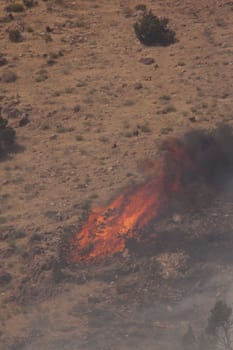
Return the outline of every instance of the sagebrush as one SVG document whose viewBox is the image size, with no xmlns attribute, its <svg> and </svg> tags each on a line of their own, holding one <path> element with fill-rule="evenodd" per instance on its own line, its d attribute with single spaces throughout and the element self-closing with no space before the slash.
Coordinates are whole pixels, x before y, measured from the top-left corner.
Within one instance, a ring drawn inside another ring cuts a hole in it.
<svg viewBox="0 0 233 350">
<path fill-rule="evenodd" d="M 15 138 L 16 134 L 14 129 L 12 127 L 8 126 L 8 121 L 2 117 L 0 113 L 0 157 L 8 152 L 15 142 Z"/>
<path fill-rule="evenodd" d="M 151 46 L 155 45 L 167 46 L 176 42 L 176 32 L 168 28 L 168 24 L 169 20 L 166 18 L 159 18 L 153 14 L 151 10 L 149 11 L 145 11 L 142 16 L 134 25 L 134 29 L 137 37 L 143 44 Z"/>
</svg>

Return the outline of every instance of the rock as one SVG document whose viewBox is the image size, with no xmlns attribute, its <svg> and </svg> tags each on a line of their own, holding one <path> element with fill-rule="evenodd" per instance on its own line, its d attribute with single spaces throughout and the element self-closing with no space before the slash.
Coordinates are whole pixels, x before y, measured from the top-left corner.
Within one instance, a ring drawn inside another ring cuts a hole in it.
<svg viewBox="0 0 233 350">
<path fill-rule="evenodd" d="M 139 62 L 145 64 L 146 65 L 150 65 L 156 62 L 155 61 L 153 58 L 149 57 L 144 57 L 146 58 L 141 58 Z"/>
<path fill-rule="evenodd" d="M 57 62 L 57 61 L 53 59 L 49 59 L 48 61 L 47 59 L 47 64 L 50 66 L 56 64 Z"/>
<path fill-rule="evenodd" d="M 58 135 L 56 134 L 52 134 L 54 135 L 51 135 L 49 139 L 52 140 L 56 140 L 58 137 Z"/>
<path fill-rule="evenodd" d="M 76 86 L 79 87 L 85 87 L 87 85 L 86 82 L 80 80 L 80 81 L 77 82 Z"/>
</svg>

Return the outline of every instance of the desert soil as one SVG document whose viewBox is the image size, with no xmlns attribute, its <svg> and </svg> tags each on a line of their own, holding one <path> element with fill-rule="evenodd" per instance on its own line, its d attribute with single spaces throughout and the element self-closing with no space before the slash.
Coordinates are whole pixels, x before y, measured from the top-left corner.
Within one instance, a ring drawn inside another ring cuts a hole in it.
<svg viewBox="0 0 233 350">
<path fill-rule="evenodd" d="M 179 136 L 192 129 L 213 129 L 220 121 L 232 125 L 233 65 L 233 5 L 232 1 L 202 0 L 144 1 L 156 15 L 169 18 L 169 26 L 176 31 L 177 43 L 167 47 L 147 47 L 142 45 L 135 36 L 133 25 L 137 19 L 136 0 L 90 0 L 38 1 L 37 5 L 22 12 L 12 12 L 13 19 L 5 9 L 10 1 L 2 0 L 0 4 L 0 55 L 6 59 L 0 67 L 0 102 L 2 114 L 17 131 L 17 149 L 0 162 L 0 350 L 37 349 L 84 349 L 88 350 L 169 349 L 169 341 L 164 340 L 164 334 L 181 333 L 196 314 L 194 322 L 199 322 L 201 309 L 208 307 L 217 295 L 230 293 L 227 287 L 232 279 L 230 251 L 233 242 L 229 234 L 232 230 L 232 198 L 225 193 L 209 209 L 187 212 L 179 221 L 168 218 L 158 226 L 158 232 L 166 232 L 170 244 L 162 242 L 156 252 L 149 257 L 124 255 L 93 266 L 59 266 L 58 261 L 60 241 L 66 236 L 78 230 L 82 219 L 91 208 L 110 200 L 125 186 L 142 180 L 141 165 L 145 160 L 154 160 L 159 156 L 158 147 L 167 136 Z M 21 29 L 23 41 L 15 43 L 9 39 L 9 31 L 14 25 Z M 203 232 L 217 232 L 222 231 L 221 242 L 217 239 L 199 238 Z M 15 72 L 16 80 L 9 82 L 4 78 L 7 72 Z M 179 231 L 177 240 L 171 239 L 173 233 Z M 191 289 L 193 293 L 193 302 L 188 298 Z M 211 247 L 209 254 L 201 247 Z M 206 283 L 206 275 L 213 279 Z M 203 297 L 201 303 L 198 296 L 201 292 Z"/>
</svg>

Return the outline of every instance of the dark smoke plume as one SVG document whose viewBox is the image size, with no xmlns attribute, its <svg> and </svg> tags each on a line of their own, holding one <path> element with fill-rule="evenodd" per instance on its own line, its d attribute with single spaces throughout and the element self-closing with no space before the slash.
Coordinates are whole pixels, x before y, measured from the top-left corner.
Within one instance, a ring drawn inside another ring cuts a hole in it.
<svg viewBox="0 0 233 350">
<path fill-rule="evenodd" d="M 162 149 L 166 151 L 166 164 L 168 176 L 172 176 L 177 169 L 180 168 L 181 174 L 181 179 L 184 184 L 195 182 L 200 182 L 222 188 L 227 182 L 230 179 L 233 172 L 233 130 L 231 126 L 225 124 L 221 124 L 215 129 L 211 131 L 201 130 L 196 130 L 188 132 L 180 139 L 176 139 L 165 141 L 162 146 Z"/>
</svg>

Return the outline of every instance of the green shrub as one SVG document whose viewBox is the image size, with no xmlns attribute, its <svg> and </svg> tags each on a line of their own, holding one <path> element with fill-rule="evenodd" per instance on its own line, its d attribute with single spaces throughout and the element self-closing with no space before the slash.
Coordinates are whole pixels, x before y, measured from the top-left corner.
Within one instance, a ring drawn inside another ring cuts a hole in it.
<svg viewBox="0 0 233 350">
<path fill-rule="evenodd" d="M 146 5 L 144 4 L 139 4 L 135 6 L 136 11 L 141 11 L 145 12 L 146 10 Z"/>
<path fill-rule="evenodd" d="M 8 126 L 8 121 L 5 119 L 1 117 L 1 113 L 0 115 L 0 157 L 7 152 L 10 148 L 15 142 L 15 131 L 12 127 Z"/>
<path fill-rule="evenodd" d="M 153 14 L 151 10 L 149 12 L 145 11 L 141 18 L 134 24 L 134 28 L 136 35 L 140 42 L 146 45 L 153 46 L 159 45 L 163 46 L 167 46 L 171 44 L 176 42 L 175 32 L 167 27 L 169 20 L 166 18 L 159 18 Z"/>
<path fill-rule="evenodd" d="M 31 8 L 35 6 L 36 5 L 36 1 L 34 0 L 23 0 L 24 5 L 28 8 Z"/>
<path fill-rule="evenodd" d="M 24 39 L 23 38 L 20 31 L 17 29 L 12 29 L 10 30 L 9 31 L 9 40 L 16 43 L 20 42 Z"/>
<path fill-rule="evenodd" d="M 1 81 L 5 83 L 12 83 L 16 81 L 17 79 L 17 74 L 14 72 L 10 70 L 6 70 L 2 73 L 1 77 Z"/>
<path fill-rule="evenodd" d="M 35 82 L 42 82 L 48 79 L 48 71 L 46 69 L 42 69 L 40 70 L 36 73 L 37 75 L 35 80 L 37 81 Z"/>
</svg>

